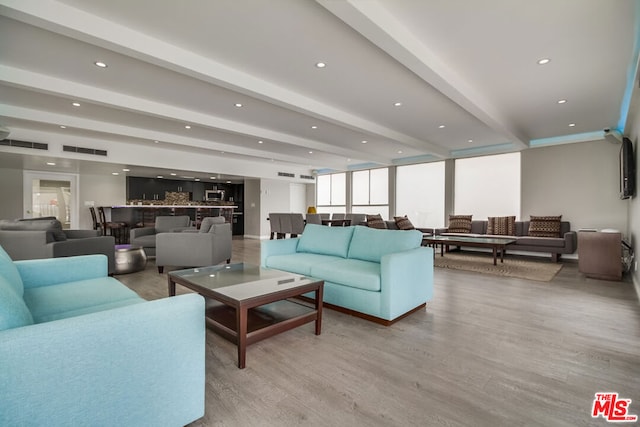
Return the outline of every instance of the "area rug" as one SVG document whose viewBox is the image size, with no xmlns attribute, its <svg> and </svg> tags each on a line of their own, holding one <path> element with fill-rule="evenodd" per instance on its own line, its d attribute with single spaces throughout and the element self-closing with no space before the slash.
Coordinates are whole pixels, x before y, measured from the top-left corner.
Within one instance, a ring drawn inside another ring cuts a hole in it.
<svg viewBox="0 0 640 427">
<path fill-rule="evenodd" d="M 562 269 L 562 263 L 555 263 L 545 259 L 537 261 L 508 256 L 504 259 L 504 263 L 500 263 L 499 258 L 496 266 L 493 265 L 493 259 L 492 255 L 461 253 L 445 253 L 443 258 L 437 253 L 434 260 L 434 265 L 437 267 L 468 271 L 505 277 L 509 277 L 548 282 Z"/>
</svg>

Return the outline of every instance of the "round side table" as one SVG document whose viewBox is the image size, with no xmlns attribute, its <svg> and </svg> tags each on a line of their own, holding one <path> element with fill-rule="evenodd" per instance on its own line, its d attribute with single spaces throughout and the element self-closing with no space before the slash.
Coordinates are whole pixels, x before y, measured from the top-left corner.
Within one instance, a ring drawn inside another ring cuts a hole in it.
<svg viewBox="0 0 640 427">
<path fill-rule="evenodd" d="M 142 246 L 127 244 L 115 245 L 115 274 L 126 274 L 144 270 L 147 262 L 147 257 Z"/>
</svg>

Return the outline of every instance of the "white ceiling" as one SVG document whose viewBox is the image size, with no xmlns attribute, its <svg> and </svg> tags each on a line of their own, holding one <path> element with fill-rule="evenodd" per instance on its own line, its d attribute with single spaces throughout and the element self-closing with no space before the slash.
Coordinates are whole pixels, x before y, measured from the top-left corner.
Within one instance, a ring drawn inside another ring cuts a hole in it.
<svg viewBox="0 0 640 427">
<path fill-rule="evenodd" d="M 0 125 L 11 130 L 11 138 L 29 137 L 47 143 L 47 135 L 86 138 L 87 142 L 147 144 L 152 151 L 156 140 L 199 156 L 227 155 L 319 170 L 339 170 L 513 151 L 544 144 L 601 138 L 604 127 L 624 131 L 630 95 L 637 80 L 639 0 L 485 0 L 480 2 L 465 0 L 187 0 L 182 2 L 150 0 L 0 0 Z M 201 173 L 233 174 L 222 160 Z M 11 148 L 0 147 L 5 163 L 30 157 L 19 153 L 10 158 Z M 146 166 L 130 174 L 149 176 L 159 172 Z M 93 65 L 98 59 L 109 65 L 104 70 Z M 130 169 L 145 164 L 131 157 Z M 542 58 L 552 59 L 547 65 L 536 64 Z M 314 66 L 319 60 L 328 64 L 324 69 Z M 88 159 L 85 167 L 96 166 Z"/>
</svg>

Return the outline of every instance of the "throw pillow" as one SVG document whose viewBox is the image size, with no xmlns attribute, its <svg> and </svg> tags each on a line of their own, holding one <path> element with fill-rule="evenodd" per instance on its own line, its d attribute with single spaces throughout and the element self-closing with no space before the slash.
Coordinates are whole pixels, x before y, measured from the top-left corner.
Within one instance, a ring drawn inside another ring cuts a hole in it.
<svg viewBox="0 0 640 427">
<path fill-rule="evenodd" d="M 449 224 L 447 232 L 454 233 L 471 233 L 471 227 L 472 215 L 449 215 Z"/>
<path fill-rule="evenodd" d="M 367 215 L 367 226 L 371 228 L 382 229 L 387 229 L 386 224 L 380 214 L 375 214 L 377 215 Z"/>
<path fill-rule="evenodd" d="M 500 235 L 515 236 L 515 216 L 506 216 L 504 217 L 488 217 L 487 232 L 486 234 L 491 235 Z"/>
<path fill-rule="evenodd" d="M 411 222 L 406 215 L 403 217 L 394 217 L 394 219 L 399 230 L 414 230 L 415 228 Z"/>
<path fill-rule="evenodd" d="M 560 229 L 562 215 L 558 216 L 530 216 L 530 221 L 528 235 L 534 237 L 553 237 L 560 238 Z"/>
</svg>

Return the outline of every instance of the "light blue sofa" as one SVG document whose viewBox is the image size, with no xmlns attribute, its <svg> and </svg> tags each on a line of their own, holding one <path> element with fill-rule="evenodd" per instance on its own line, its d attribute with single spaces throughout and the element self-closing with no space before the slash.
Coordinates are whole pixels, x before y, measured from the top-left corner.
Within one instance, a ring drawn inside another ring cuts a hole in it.
<svg viewBox="0 0 640 427">
<path fill-rule="evenodd" d="M 204 300 L 197 293 L 147 302 L 115 279 L 107 276 L 107 256 L 94 255 L 19 261 L 13 262 L 0 246 L 0 426 L 182 426 L 204 416 L 205 347 Z"/>
<path fill-rule="evenodd" d="M 261 245 L 261 266 L 310 276 L 325 280 L 323 301 L 353 314 L 388 325 L 421 307 L 433 298 L 433 249 L 421 246 L 422 235 L 420 231 L 379 230 L 361 226 L 349 227 L 329 227 L 307 223 L 301 238 L 263 241 Z"/>
</svg>

